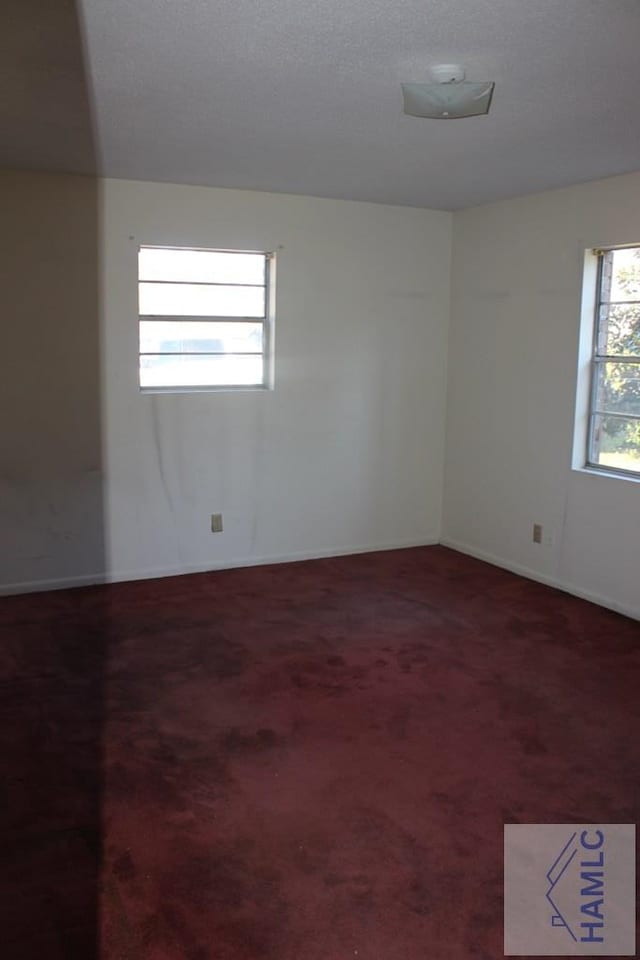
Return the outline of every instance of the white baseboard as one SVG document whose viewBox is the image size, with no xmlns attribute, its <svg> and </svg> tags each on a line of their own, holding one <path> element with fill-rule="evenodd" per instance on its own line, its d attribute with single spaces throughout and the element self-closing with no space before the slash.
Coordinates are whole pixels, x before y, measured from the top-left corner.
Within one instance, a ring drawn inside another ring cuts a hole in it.
<svg viewBox="0 0 640 960">
<path fill-rule="evenodd" d="M 308 560 L 434 545 L 439 543 L 454 550 L 589 601 L 634 619 L 640 620 L 640 609 L 628 607 L 608 597 L 584 590 L 575 585 L 541 573 L 526 566 L 512 562 L 463 542 L 450 538 L 434 537 L 337 548 L 312 549 L 290 553 L 238 558 L 220 562 L 216 564 L 204 562 L 163 567 L 101 572 L 75 576 L 0 584 L 0 596 L 4 596 L 64 589 L 94 585 L 159 578 L 220 570 Z"/>
<path fill-rule="evenodd" d="M 177 566 L 110 571 L 78 576 L 0 584 L 0 596 L 4 596 L 64 589 L 86 586 L 175 576 L 220 570 L 309 560 L 435 545 L 439 542 L 435 535 L 431 538 L 422 538 L 418 540 L 405 540 L 375 544 L 335 548 L 312 549 L 285 554 L 276 554 L 257 557 L 245 557 L 222 561 L 218 563 L 202 562 Z"/>
<path fill-rule="evenodd" d="M 442 545 L 457 551 L 540 583 L 556 588 L 579 598 L 589 601 L 633 619 L 640 619 L 640 609 L 629 608 L 608 597 L 584 590 L 576 585 L 536 571 L 526 566 L 512 562 L 457 540 L 444 537 L 440 540 Z"/>
<path fill-rule="evenodd" d="M 90 574 L 35 580 L 12 582 L 0 584 L 0 597 L 5 596 L 65 589 L 103 584 L 108 582 L 106 573 L 94 573 Z"/>
</svg>

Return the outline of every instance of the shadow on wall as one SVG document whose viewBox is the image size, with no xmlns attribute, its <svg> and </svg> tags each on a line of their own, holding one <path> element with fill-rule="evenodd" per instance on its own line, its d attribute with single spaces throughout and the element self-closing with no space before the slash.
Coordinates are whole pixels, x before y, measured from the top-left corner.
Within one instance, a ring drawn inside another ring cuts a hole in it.
<svg viewBox="0 0 640 960">
<path fill-rule="evenodd" d="M 77 12 L 70 0 L 6 0 L 0 49 L 4 75 L 0 122 L 2 133 L 0 188 L 3 228 L 0 234 L 0 296 L 2 300 L 2 400 L 0 404 L 0 522 L 3 544 L 0 560 L 0 584 L 8 591 L 85 576 L 96 577 L 104 571 L 98 312 L 97 205 L 96 164 L 88 93 Z M 0 606 L 2 706 L 0 746 L 8 766 L 2 792 L 3 877 L 0 887 L 5 916 L 2 934 L 4 955 L 23 960 L 96 957 L 100 847 L 101 765 L 104 671 L 108 618 L 103 590 L 89 589 L 56 594 L 55 617 L 38 615 L 38 603 L 28 596 L 6 597 Z M 39 172 L 74 170 L 85 177 Z"/>
</svg>

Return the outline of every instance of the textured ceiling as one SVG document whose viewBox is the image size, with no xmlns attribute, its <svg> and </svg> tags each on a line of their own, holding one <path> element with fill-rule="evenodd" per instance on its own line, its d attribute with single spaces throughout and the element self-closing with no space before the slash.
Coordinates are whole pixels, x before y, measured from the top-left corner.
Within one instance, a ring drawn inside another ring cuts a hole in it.
<svg viewBox="0 0 640 960">
<path fill-rule="evenodd" d="M 81 0 L 99 171 L 109 176 L 246 188 L 452 209 L 640 168 L 640 2 L 632 0 L 291 0 Z M 458 61 L 466 66 L 468 79 L 497 82 L 489 116 L 448 121 L 404 117 L 400 81 L 425 81 L 430 63 Z M 68 104 L 59 99 L 46 128 L 49 137 L 60 124 L 54 167 L 73 169 L 82 168 L 70 113 L 78 106 L 70 92 Z M 45 166 L 52 161 L 52 149 L 33 155 L 40 138 L 21 130 L 8 153 L 13 165 Z M 55 80 L 60 64 L 45 45 Z"/>
</svg>

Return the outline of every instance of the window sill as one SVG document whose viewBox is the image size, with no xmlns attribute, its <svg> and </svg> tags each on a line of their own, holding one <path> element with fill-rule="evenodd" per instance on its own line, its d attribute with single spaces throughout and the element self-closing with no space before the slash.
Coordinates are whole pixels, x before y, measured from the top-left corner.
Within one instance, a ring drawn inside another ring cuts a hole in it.
<svg viewBox="0 0 640 960">
<path fill-rule="evenodd" d="M 640 484 L 640 474 L 635 474 L 587 465 L 579 467 L 573 467 L 572 471 L 593 476 L 628 481 L 636 484 Z"/>
<path fill-rule="evenodd" d="M 139 393 L 143 395 L 148 394 L 195 394 L 229 392 L 268 392 L 272 390 L 273 386 L 262 384 L 255 385 L 221 385 L 199 386 L 141 387 L 139 389 Z"/>
</svg>

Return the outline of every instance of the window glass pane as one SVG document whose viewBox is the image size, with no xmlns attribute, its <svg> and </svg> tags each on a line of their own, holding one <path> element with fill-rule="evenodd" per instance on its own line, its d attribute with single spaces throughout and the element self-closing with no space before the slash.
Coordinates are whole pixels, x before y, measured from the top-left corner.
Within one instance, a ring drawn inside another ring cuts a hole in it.
<svg viewBox="0 0 640 960">
<path fill-rule="evenodd" d="M 232 316 L 260 317 L 264 316 L 264 287 L 254 287 L 214 286 L 182 284 L 140 282 L 139 287 L 139 310 L 142 315 Z"/>
<path fill-rule="evenodd" d="M 261 356 L 249 357 L 201 355 L 203 356 L 140 356 L 140 387 L 173 387 L 259 385 L 263 383 L 263 361 Z"/>
<path fill-rule="evenodd" d="M 617 417 L 597 416 L 594 419 L 591 456 L 592 462 L 613 469 L 622 469 L 640 473 L 640 421 Z"/>
<path fill-rule="evenodd" d="M 608 283 L 607 278 L 607 266 L 605 261 L 604 279 L 602 295 L 603 300 L 619 301 L 640 300 L 640 248 L 613 251 L 611 255 L 611 273 L 610 288 L 607 292 Z"/>
<path fill-rule="evenodd" d="M 606 412 L 640 415 L 640 363 L 620 363 L 613 361 L 596 364 L 596 398 L 595 402 L 596 410 L 600 412 Z"/>
<path fill-rule="evenodd" d="M 609 306 L 601 306 L 600 311 L 598 345 L 598 353 L 602 355 L 613 355 L 624 354 L 640 357 L 640 304 L 620 304 Z"/>
<path fill-rule="evenodd" d="M 263 326 L 261 322 L 243 322 L 227 323 L 223 322 L 153 321 L 141 320 L 140 325 L 140 353 L 223 353 L 227 352 L 252 353 L 262 353 Z"/>
<path fill-rule="evenodd" d="M 265 284 L 265 256 L 261 254 L 179 249 L 142 247 L 139 252 L 139 280 L 185 281 L 219 283 Z"/>
</svg>

